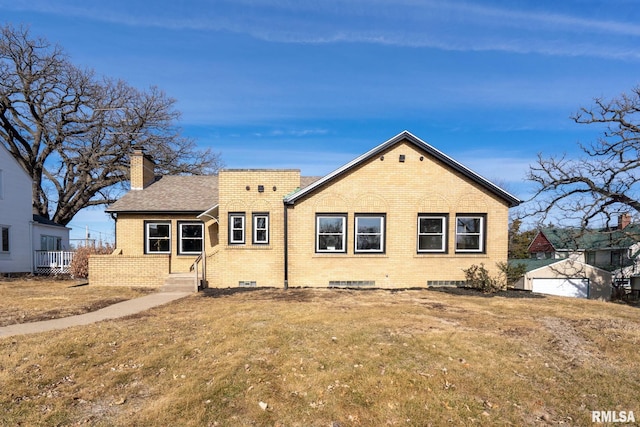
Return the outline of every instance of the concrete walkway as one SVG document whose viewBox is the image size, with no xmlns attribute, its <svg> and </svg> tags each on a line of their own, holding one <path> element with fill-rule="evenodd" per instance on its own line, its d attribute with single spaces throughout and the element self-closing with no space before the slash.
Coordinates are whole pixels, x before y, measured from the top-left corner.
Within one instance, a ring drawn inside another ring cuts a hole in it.
<svg viewBox="0 0 640 427">
<path fill-rule="evenodd" d="M 114 319 L 138 313 L 170 302 L 193 294 L 193 292 L 179 291 L 169 292 L 161 291 L 155 293 L 114 304 L 93 312 L 63 318 L 37 322 L 11 325 L 0 328 L 0 338 L 11 336 L 44 332 L 63 329 L 70 327 L 85 325 L 105 320 Z"/>
</svg>

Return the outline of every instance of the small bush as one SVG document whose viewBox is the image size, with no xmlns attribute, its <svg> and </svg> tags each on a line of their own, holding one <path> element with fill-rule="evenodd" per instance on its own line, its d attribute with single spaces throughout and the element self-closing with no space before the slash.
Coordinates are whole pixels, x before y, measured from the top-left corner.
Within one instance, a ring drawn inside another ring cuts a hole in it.
<svg viewBox="0 0 640 427">
<path fill-rule="evenodd" d="M 464 270 L 467 285 L 472 288 L 477 289 L 485 293 L 494 293 L 499 291 L 506 290 L 507 283 L 504 277 L 500 276 L 496 277 L 491 276 L 482 262 L 479 266 L 475 264 Z"/>
<path fill-rule="evenodd" d="M 109 243 L 101 246 L 86 246 L 78 248 L 75 252 L 70 268 L 70 273 L 73 278 L 88 278 L 89 271 L 88 267 L 90 255 L 103 255 L 112 253 L 114 249 Z"/>
</svg>

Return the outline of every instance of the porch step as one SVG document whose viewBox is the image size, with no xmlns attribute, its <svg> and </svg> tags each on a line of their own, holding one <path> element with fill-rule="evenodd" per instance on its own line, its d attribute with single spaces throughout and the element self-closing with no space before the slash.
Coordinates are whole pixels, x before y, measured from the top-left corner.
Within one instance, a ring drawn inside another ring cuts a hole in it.
<svg viewBox="0 0 640 427">
<path fill-rule="evenodd" d="M 195 273 L 171 273 L 166 277 L 164 284 L 160 289 L 161 292 L 196 292 L 195 283 Z"/>
</svg>

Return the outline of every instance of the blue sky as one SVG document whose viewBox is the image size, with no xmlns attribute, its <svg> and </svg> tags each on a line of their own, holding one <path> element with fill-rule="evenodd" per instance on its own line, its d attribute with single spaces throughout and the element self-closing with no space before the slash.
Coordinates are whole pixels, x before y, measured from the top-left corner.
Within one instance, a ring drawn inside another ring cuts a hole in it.
<svg viewBox="0 0 640 427">
<path fill-rule="evenodd" d="M 537 154 L 577 154 L 576 141 L 588 142 L 598 137 L 598 128 L 574 124 L 568 117 L 581 106 L 590 106 L 594 97 L 614 97 L 637 86 L 640 75 L 640 8 L 635 0 L 592 1 L 588 0 L 540 1 L 324 0 L 307 1 L 277 0 L 182 1 L 0 0 L 1 23 L 28 24 L 33 35 L 39 35 L 62 46 L 75 64 L 95 70 L 97 74 L 120 78 L 141 89 L 156 85 L 178 101 L 184 132 L 203 147 L 214 147 L 229 168 L 299 168 L 305 175 L 324 175 L 405 129 L 523 199 L 529 197 L 529 186 L 522 180 Z M 112 226 L 101 209 L 81 213 L 71 224 L 75 238 L 84 236 L 85 225 L 107 239 L 113 237 Z"/>
</svg>

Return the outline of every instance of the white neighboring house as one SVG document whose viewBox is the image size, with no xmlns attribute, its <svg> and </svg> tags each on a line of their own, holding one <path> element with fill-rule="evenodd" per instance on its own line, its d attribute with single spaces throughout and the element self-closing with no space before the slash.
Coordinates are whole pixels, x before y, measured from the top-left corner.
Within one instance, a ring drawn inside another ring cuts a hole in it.
<svg viewBox="0 0 640 427">
<path fill-rule="evenodd" d="M 32 179 L 4 146 L 0 146 L 0 274 L 13 273 L 50 273 L 67 272 L 60 268 L 68 265 L 72 256 L 68 254 L 69 248 L 69 229 L 43 217 L 32 214 Z"/>
<path fill-rule="evenodd" d="M 73 254 L 70 250 L 69 235 L 70 229 L 41 216 L 34 214 L 32 225 L 32 245 L 34 256 L 34 263 L 32 271 L 39 274 L 54 274 L 69 273 Z"/>
<path fill-rule="evenodd" d="M 0 246 L 0 273 L 21 273 L 33 271 L 32 224 L 32 180 L 25 170 L 21 167 L 6 148 L 0 144 L 0 229 L 1 233 Z"/>
</svg>

